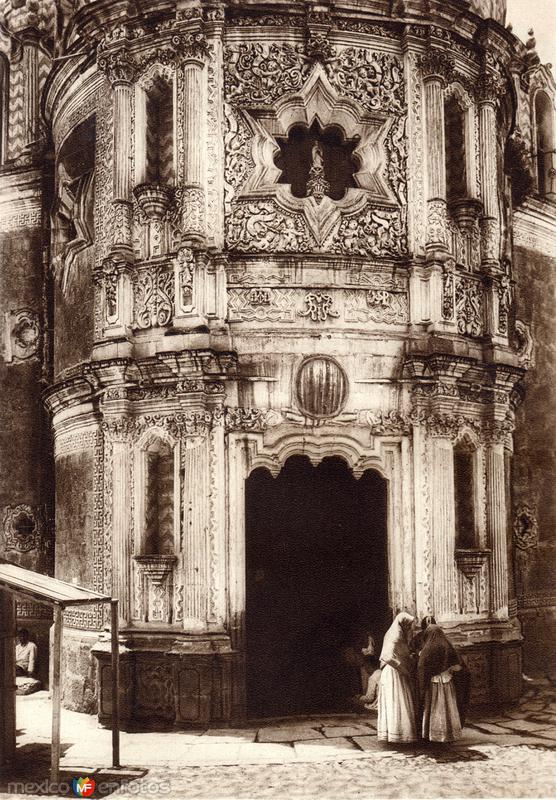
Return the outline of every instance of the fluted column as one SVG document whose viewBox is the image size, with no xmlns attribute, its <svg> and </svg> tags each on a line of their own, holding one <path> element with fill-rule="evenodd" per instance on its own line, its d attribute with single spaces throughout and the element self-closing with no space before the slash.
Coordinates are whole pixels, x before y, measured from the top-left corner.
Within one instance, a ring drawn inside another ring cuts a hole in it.
<svg viewBox="0 0 556 800">
<path fill-rule="evenodd" d="M 481 244 L 483 265 L 499 263 L 500 253 L 500 225 L 498 199 L 497 152 L 497 140 L 496 103 L 500 87 L 497 77 L 487 74 L 482 74 L 477 87 L 477 97 L 479 105 L 480 145 L 480 166 L 482 189 L 482 196 L 484 215 L 481 225 Z"/>
<path fill-rule="evenodd" d="M 182 168 L 181 180 L 183 187 L 182 212 L 182 224 L 185 235 L 203 241 L 206 234 L 205 225 L 205 165 L 204 152 L 206 137 L 205 124 L 205 84 L 204 61 L 197 59 L 191 59 L 184 64 L 182 70 L 182 99 L 181 120 L 182 130 L 178 132 L 182 137 L 183 145 Z"/>
<path fill-rule="evenodd" d="M 23 72 L 25 82 L 24 95 L 25 121 L 25 144 L 29 144 L 36 141 L 39 137 L 40 131 L 39 101 L 40 97 L 38 45 L 36 41 L 32 40 L 26 44 L 24 48 L 23 65 L 24 65 Z"/>
<path fill-rule="evenodd" d="M 439 249 L 447 250 L 446 204 L 446 174 L 445 151 L 444 106 L 444 89 L 452 74 L 453 68 L 450 58 L 441 50 L 430 48 L 421 58 L 419 63 L 423 80 L 424 88 L 425 143 L 427 218 L 427 252 L 430 254 Z"/>
<path fill-rule="evenodd" d="M 184 534 L 183 552 L 184 600 L 184 628 L 189 631 L 206 631 L 209 609 L 210 577 L 210 498 L 211 487 L 209 442 L 206 437 L 195 447 L 184 447 L 182 451 L 183 494 L 184 500 L 182 525 Z"/>
<path fill-rule="evenodd" d="M 132 118 L 134 86 L 133 82 L 136 74 L 136 64 L 125 48 L 107 55 L 102 55 L 98 62 L 99 68 L 104 71 L 113 89 L 113 203 L 114 221 L 112 226 L 113 236 L 113 250 L 132 254 L 132 215 L 131 192 L 132 187 L 131 160 L 133 144 L 131 140 Z"/>
<path fill-rule="evenodd" d="M 433 593 L 433 612 L 437 619 L 448 619 L 454 615 L 456 591 L 455 576 L 455 525 L 454 502 L 453 451 L 451 440 L 435 437 L 432 442 L 432 458 L 433 464 L 431 493 L 432 515 Z"/>
<path fill-rule="evenodd" d="M 508 614 L 507 539 L 507 518 L 504 461 L 505 463 L 504 448 L 503 443 L 494 443 L 489 446 L 486 454 L 487 472 L 487 516 L 489 543 L 491 550 L 491 573 L 490 577 L 491 591 L 491 609 L 494 615 L 500 618 L 507 618 Z"/>
<path fill-rule="evenodd" d="M 126 439 L 120 440 L 115 439 L 112 443 L 113 486 L 112 529 L 112 596 L 119 599 L 119 617 L 121 625 L 127 625 L 131 619 L 130 598 L 130 573 L 131 551 L 130 533 L 131 527 L 130 511 L 131 489 L 130 480 L 131 466 L 130 462 L 131 450 L 129 443 Z"/>
</svg>

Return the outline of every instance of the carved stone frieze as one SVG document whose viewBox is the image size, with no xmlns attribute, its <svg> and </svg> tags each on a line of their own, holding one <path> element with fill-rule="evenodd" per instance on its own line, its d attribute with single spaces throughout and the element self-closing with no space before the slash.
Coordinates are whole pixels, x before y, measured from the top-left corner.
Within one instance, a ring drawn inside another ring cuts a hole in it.
<svg viewBox="0 0 556 800">
<path fill-rule="evenodd" d="M 376 209 L 370 204 L 361 214 L 343 219 L 337 233 L 333 238 L 331 244 L 333 251 L 347 254 L 397 258 L 407 254 L 407 231 L 405 223 L 405 215 L 399 210 Z"/>
<path fill-rule="evenodd" d="M 404 114 L 406 109 L 403 73 L 403 65 L 396 55 L 374 52 L 365 48 L 348 47 L 341 50 L 336 58 L 329 62 L 328 73 L 331 82 L 341 95 L 353 98 L 364 108 L 370 111 L 382 111 L 395 114 Z"/>
<path fill-rule="evenodd" d="M 237 203 L 227 219 L 227 242 L 229 247 L 241 251 L 259 250 L 264 252 L 289 251 L 305 252 L 317 247 L 303 221 L 302 214 L 288 214 L 278 207 L 275 201 L 267 200 L 259 202 L 245 202 Z"/>
<path fill-rule="evenodd" d="M 282 422 L 282 415 L 278 412 L 273 410 L 257 409 L 259 408 L 226 407 L 225 412 L 225 426 L 227 432 L 238 431 L 250 431 L 261 432 L 270 427 L 274 427 Z"/>
<path fill-rule="evenodd" d="M 315 322 L 326 322 L 329 317 L 336 318 L 340 317 L 340 312 L 334 309 L 334 297 L 329 293 L 318 291 L 313 291 L 306 294 L 304 300 L 305 309 L 297 312 L 299 317 L 306 317 Z"/>
<path fill-rule="evenodd" d="M 395 292 L 382 288 L 372 288 L 364 292 L 349 289 L 345 293 L 345 322 L 373 322 L 379 324 L 406 324 L 409 320 L 409 307 L 408 296 L 406 292 Z"/>
<path fill-rule="evenodd" d="M 295 310 L 296 298 L 294 289 L 272 287 L 262 289 L 258 288 L 254 289 L 232 288 L 228 289 L 228 318 L 230 322 L 252 321 L 287 322 L 295 321 Z"/>
<path fill-rule="evenodd" d="M 225 90 L 228 101 L 247 106 L 269 106 L 282 95 L 299 91 L 309 74 L 311 66 L 303 60 L 303 46 L 293 46 L 289 44 L 276 44 L 264 45 L 260 43 L 241 43 L 237 49 L 228 48 L 225 52 Z"/>
</svg>

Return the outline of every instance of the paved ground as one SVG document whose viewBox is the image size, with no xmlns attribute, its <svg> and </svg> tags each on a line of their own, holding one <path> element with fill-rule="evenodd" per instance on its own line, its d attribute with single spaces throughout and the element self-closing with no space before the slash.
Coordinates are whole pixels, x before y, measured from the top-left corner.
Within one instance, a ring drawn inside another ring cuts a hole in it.
<svg viewBox="0 0 556 800">
<path fill-rule="evenodd" d="M 530 684 L 518 706 L 495 713 L 474 715 L 468 722 L 463 740 L 454 745 L 393 747 L 377 743 L 374 716 L 334 716 L 275 721 L 244 729 L 212 729 L 190 732 L 122 733 L 122 761 L 127 767 L 117 775 L 110 771 L 110 732 L 99 728 L 94 717 L 64 711 L 62 723 L 63 758 L 62 763 L 64 783 L 79 775 L 92 775 L 105 793 L 115 798 L 146 796 L 215 800 L 234 798 L 238 800 L 305 798 L 343 799 L 469 797 L 556 797 L 556 685 L 548 682 Z M 47 791 L 43 782 L 48 775 L 50 706 L 46 693 L 18 698 L 18 771 L 10 785 L 0 785 L 0 790 L 28 798 Z"/>
</svg>

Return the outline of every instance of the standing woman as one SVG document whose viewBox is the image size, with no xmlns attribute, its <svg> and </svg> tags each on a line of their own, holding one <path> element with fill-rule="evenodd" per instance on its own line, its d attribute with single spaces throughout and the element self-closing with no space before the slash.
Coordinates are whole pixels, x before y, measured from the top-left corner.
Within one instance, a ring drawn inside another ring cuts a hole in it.
<svg viewBox="0 0 556 800">
<path fill-rule="evenodd" d="M 380 660 L 382 673 L 379 686 L 377 736 L 379 741 L 397 742 L 401 743 L 418 741 L 417 731 L 415 701 L 414 697 L 415 677 L 414 662 L 408 646 L 413 627 L 414 618 L 406 612 L 401 612 L 396 617 L 385 635 Z"/>
<path fill-rule="evenodd" d="M 433 623 L 424 630 L 423 644 L 418 663 L 418 678 L 419 696 L 422 715 L 422 738 L 434 742 L 451 742 L 461 738 L 469 692 L 469 673 L 441 628 Z"/>
</svg>

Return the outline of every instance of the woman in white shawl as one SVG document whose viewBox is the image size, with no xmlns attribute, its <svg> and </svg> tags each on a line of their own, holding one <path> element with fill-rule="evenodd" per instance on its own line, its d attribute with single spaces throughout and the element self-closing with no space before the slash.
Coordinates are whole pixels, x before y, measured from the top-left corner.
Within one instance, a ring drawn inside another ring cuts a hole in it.
<svg viewBox="0 0 556 800">
<path fill-rule="evenodd" d="M 415 668 L 409 647 L 409 641 L 413 626 L 414 618 L 406 612 L 401 612 L 395 618 L 391 626 L 385 634 L 382 651 L 380 656 L 381 674 L 379 689 L 377 735 L 379 741 L 383 741 L 404 743 L 418 740 L 415 696 Z"/>
</svg>

